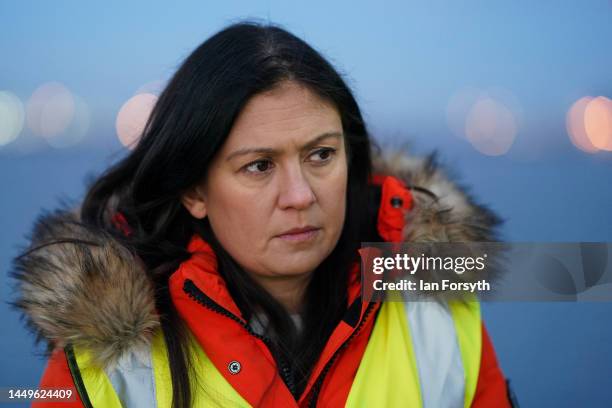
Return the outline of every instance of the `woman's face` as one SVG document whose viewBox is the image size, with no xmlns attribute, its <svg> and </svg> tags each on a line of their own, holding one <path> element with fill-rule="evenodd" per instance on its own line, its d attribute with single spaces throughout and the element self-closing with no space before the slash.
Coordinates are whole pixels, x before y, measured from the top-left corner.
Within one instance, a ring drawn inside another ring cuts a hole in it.
<svg viewBox="0 0 612 408">
<path fill-rule="evenodd" d="M 259 281 L 303 277 L 311 273 L 333 250 L 340 236 L 345 217 L 347 178 L 347 163 L 341 119 L 336 109 L 307 89 L 293 82 L 285 81 L 271 91 L 253 96 L 239 115 L 225 143 L 211 164 L 207 177 L 203 184 L 182 199 L 191 214 L 199 218 L 208 217 L 214 233 L 223 247 L 246 271 Z"/>
</svg>

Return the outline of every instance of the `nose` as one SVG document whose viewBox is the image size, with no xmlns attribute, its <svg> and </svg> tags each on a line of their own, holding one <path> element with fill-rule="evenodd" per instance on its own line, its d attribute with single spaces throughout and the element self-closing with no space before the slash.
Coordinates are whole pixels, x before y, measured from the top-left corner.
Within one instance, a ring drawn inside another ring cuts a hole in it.
<svg viewBox="0 0 612 408">
<path fill-rule="evenodd" d="M 287 169 L 282 176 L 280 181 L 279 196 L 279 207 L 283 209 L 292 209 L 302 210 L 306 209 L 316 201 L 316 197 L 309 181 L 304 175 L 300 166 L 292 166 L 291 168 Z"/>
</svg>

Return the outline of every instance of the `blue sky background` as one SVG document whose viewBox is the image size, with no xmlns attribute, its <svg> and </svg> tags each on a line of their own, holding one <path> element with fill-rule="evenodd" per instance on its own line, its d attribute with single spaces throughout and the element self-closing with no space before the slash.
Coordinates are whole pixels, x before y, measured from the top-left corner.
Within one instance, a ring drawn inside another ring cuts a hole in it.
<svg viewBox="0 0 612 408">
<path fill-rule="evenodd" d="M 91 114 L 91 125 L 81 144 L 60 150 L 45 145 L 26 128 L 15 143 L 0 147 L 0 270 L 2 274 L 0 320 L 4 329 L 0 342 L 0 387 L 36 385 L 44 365 L 17 315 L 3 303 L 14 297 L 6 272 L 40 209 L 54 207 L 61 196 L 79 200 L 84 191 L 85 175 L 97 173 L 126 152 L 116 137 L 115 120 L 120 107 L 145 83 L 169 78 L 183 59 L 203 40 L 229 23 L 245 18 L 256 18 L 281 24 L 325 54 L 346 76 L 357 97 L 373 135 L 382 145 L 409 145 L 418 155 L 437 149 L 443 162 L 475 195 L 505 218 L 504 238 L 513 241 L 612 241 L 612 152 L 584 153 L 571 144 L 565 126 L 565 114 L 576 100 L 587 95 L 612 97 L 612 1 L 496 1 L 300 2 L 229 2 L 212 4 L 184 1 L 176 3 L 148 2 L 0 2 L 0 91 L 11 91 L 25 103 L 36 88 L 49 81 L 59 81 L 85 101 Z M 497 303 L 484 305 L 484 314 L 502 366 L 523 406 L 557 407 L 572 406 L 605 407 L 612 401 L 612 304 Z M 450 98 L 463 87 L 502 88 L 513 95 L 518 119 L 516 139 L 506 155 L 485 156 L 449 130 L 445 112 Z M 35 146 L 25 152 L 19 145 Z"/>
</svg>

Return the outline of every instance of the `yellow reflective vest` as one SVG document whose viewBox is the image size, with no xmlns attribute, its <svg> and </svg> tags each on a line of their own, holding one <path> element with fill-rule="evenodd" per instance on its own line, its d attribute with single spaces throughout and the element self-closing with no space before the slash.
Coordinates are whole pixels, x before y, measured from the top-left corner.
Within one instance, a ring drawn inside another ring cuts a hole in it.
<svg viewBox="0 0 612 408">
<path fill-rule="evenodd" d="M 479 303 L 475 300 L 443 302 L 439 300 L 413 302 L 386 302 L 381 306 L 371 336 L 355 377 L 346 403 L 346 407 L 470 407 L 475 394 L 479 372 L 481 349 L 481 319 Z M 109 408 L 151 406 L 162 408 L 171 408 L 172 387 L 166 347 L 162 333 L 158 331 L 152 341 L 149 355 L 144 357 L 145 362 L 125 367 L 103 368 L 93 363 L 93 357 L 87 349 L 80 348 L 68 349 L 69 365 L 78 391 L 85 405 Z M 191 379 L 195 407 L 246 407 L 250 406 L 219 372 L 192 336 L 191 349 L 196 375 Z"/>
</svg>

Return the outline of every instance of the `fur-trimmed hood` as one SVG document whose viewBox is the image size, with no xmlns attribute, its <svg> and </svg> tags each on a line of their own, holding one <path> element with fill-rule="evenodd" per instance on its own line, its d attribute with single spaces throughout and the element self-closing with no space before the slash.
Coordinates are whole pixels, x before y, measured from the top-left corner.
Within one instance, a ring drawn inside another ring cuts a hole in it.
<svg viewBox="0 0 612 408">
<path fill-rule="evenodd" d="M 99 361 L 112 364 L 128 351 L 138 351 L 148 346 L 153 332 L 160 324 L 156 313 L 153 285 L 137 258 L 108 233 L 82 225 L 74 212 L 59 211 L 39 217 L 31 234 L 32 239 L 29 248 L 14 261 L 14 276 L 17 280 L 18 298 L 14 304 L 24 315 L 28 325 L 35 333 L 38 339 L 46 341 L 50 350 L 70 344 L 88 347 Z M 436 162 L 435 154 L 424 158 L 413 158 L 401 151 L 388 155 L 377 155 L 374 160 L 374 174 L 396 176 L 412 189 L 413 209 L 407 215 L 406 227 L 403 232 L 404 240 L 411 242 L 489 242 L 497 240 L 497 228 L 501 223 L 500 218 L 484 206 L 477 204 L 467 191 L 449 179 Z"/>
</svg>

